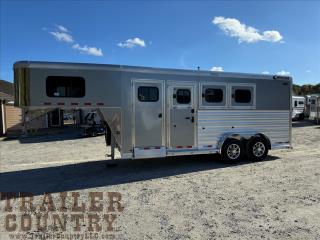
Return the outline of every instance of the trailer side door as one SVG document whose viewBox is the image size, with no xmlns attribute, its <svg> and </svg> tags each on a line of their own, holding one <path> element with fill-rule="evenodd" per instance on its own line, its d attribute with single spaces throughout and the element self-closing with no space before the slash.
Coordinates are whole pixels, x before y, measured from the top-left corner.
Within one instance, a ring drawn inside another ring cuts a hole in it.
<svg viewBox="0 0 320 240">
<path fill-rule="evenodd" d="M 165 145 L 164 136 L 164 107 L 163 92 L 164 90 L 162 81 L 152 80 L 135 80 L 133 90 L 134 91 L 133 96 L 134 97 L 133 101 L 134 131 L 133 143 L 134 147 L 157 147 Z"/>
<path fill-rule="evenodd" d="M 192 148 L 196 146 L 195 132 L 196 112 L 195 105 L 196 107 L 196 84 L 192 83 L 186 83 L 175 82 L 168 84 L 168 88 L 167 99 L 169 108 L 168 111 L 168 144 L 170 148 Z"/>
</svg>

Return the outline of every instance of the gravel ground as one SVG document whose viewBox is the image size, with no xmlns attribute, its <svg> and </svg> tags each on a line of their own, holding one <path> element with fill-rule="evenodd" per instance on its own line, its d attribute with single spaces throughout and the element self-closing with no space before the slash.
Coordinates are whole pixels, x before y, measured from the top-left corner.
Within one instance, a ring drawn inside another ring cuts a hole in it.
<svg viewBox="0 0 320 240">
<path fill-rule="evenodd" d="M 0 141 L 0 192 L 32 192 L 34 196 L 34 205 L 41 204 L 44 192 L 52 193 L 54 204 L 59 205 L 59 192 L 68 192 L 67 209 L 71 208 L 71 192 L 79 192 L 80 196 L 79 201 L 89 205 L 89 192 L 103 192 L 103 203 L 108 206 L 107 192 L 119 192 L 122 196 L 121 202 L 124 207 L 123 212 L 117 212 L 117 217 L 113 224 L 114 228 L 109 237 L 117 239 L 304 239 L 320 239 L 320 127 L 306 122 L 296 122 L 293 128 L 293 150 L 273 150 L 266 161 L 253 163 L 245 160 L 238 165 L 228 165 L 220 162 L 218 156 L 199 156 L 144 160 L 118 160 L 114 166 L 110 160 L 105 162 L 105 155 L 111 149 L 106 149 L 103 137 L 87 138 L 78 138 L 74 135 L 57 135 L 25 138 L 20 140 Z M 9 239 L 9 234 L 5 233 L 4 224 L 0 223 L 0 239 Z M 0 218 L 3 222 L 8 212 L 4 211 L 5 201 L 0 204 Z M 20 216 L 18 200 L 13 200 L 13 212 Z M 89 224 L 84 220 L 80 233 L 84 233 Z M 49 226 L 43 233 L 60 232 Z M 29 238 L 40 232 L 33 229 L 27 233 Z M 71 222 L 67 227 L 68 232 L 73 231 Z M 67 210 L 69 224 L 71 210 Z M 33 216 L 38 210 L 28 212 Z M 108 236 L 99 235 L 100 239 Z"/>
</svg>

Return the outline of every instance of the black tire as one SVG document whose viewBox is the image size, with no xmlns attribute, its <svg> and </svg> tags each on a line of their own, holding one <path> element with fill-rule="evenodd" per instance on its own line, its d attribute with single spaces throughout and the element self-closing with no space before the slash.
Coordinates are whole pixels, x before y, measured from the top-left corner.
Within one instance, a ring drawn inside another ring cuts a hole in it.
<svg viewBox="0 0 320 240">
<path fill-rule="evenodd" d="M 241 141 L 234 139 L 229 139 L 231 140 L 227 140 L 223 145 L 221 152 L 221 156 L 223 161 L 229 163 L 237 163 L 242 159 L 243 155 L 243 147 Z"/>
<path fill-rule="evenodd" d="M 92 137 L 96 137 L 97 136 L 97 132 L 94 130 L 92 133 Z"/>
<path fill-rule="evenodd" d="M 268 148 L 268 143 L 264 138 L 258 137 L 254 137 L 247 142 L 246 147 L 246 154 L 250 160 L 255 161 L 261 161 L 265 159 L 268 154 L 269 146 Z"/>
</svg>

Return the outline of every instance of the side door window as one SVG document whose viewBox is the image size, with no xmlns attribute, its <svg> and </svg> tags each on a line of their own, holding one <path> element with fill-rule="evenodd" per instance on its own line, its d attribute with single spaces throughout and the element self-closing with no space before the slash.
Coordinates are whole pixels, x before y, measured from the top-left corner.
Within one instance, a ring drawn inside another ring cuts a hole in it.
<svg viewBox="0 0 320 240">
<path fill-rule="evenodd" d="M 157 102 L 159 99 L 159 89 L 157 87 L 147 86 L 141 86 L 139 87 L 138 88 L 138 98 L 140 102 Z"/>
<path fill-rule="evenodd" d="M 173 106 L 176 107 L 191 107 L 192 105 L 193 98 L 192 93 L 192 88 L 186 88 L 182 87 L 180 88 L 174 88 L 173 91 Z"/>
</svg>

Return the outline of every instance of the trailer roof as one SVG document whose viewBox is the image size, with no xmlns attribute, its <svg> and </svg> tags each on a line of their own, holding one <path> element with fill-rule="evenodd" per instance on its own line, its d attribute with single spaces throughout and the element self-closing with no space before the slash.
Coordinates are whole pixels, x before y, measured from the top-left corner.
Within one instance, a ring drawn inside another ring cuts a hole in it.
<svg viewBox="0 0 320 240">
<path fill-rule="evenodd" d="M 150 67 L 136 66 L 118 65 L 110 64 L 104 64 L 82 63 L 60 62 L 53 62 L 31 61 L 19 61 L 14 64 L 13 68 L 30 68 L 32 67 L 39 68 L 62 69 L 60 68 L 69 69 L 76 69 L 101 70 L 123 71 L 130 72 L 139 72 L 150 73 L 169 74 L 191 75 L 204 76 L 227 77 L 253 78 L 258 79 L 281 80 L 286 80 L 290 81 L 293 79 L 289 76 L 284 76 L 264 74 L 245 73 L 229 72 L 223 72 L 203 70 L 193 70 L 181 69 L 161 68 Z"/>
</svg>

